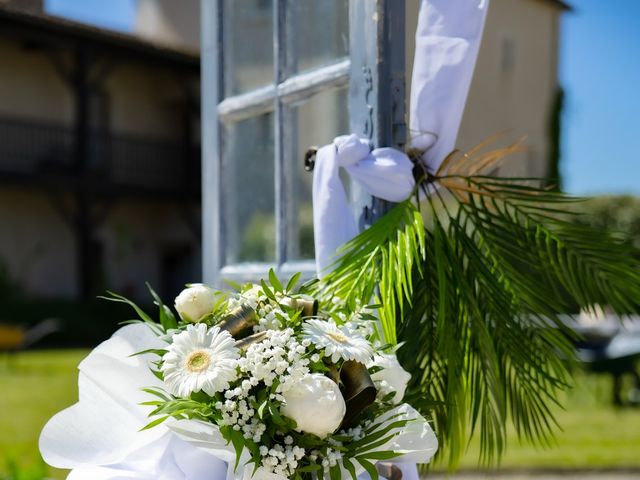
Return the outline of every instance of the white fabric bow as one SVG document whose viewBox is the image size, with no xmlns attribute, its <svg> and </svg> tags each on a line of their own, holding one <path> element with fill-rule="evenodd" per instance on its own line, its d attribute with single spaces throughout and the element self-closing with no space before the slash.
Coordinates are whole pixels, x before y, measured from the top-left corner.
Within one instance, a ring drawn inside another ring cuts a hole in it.
<svg viewBox="0 0 640 480">
<path fill-rule="evenodd" d="M 392 148 L 382 148 L 371 151 L 370 142 L 355 135 L 336 137 L 333 143 L 318 150 L 314 169 L 313 196 L 314 234 L 317 270 L 319 277 L 336 260 L 335 253 L 340 246 L 357 234 L 357 223 L 349 208 L 347 195 L 339 176 L 339 166 L 343 168 L 372 195 L 393 202 L 398 202 L 407 198 L 414 187 L 411 162 L 405 154 Z"/>
<path fill-rule="evenodd" d="M 488 7 L 488 0 L 422 0 L 418 23 L 411 96 L 410 117 L 411 146 L 427 150 L 422 158 L 430 170 L 435 172 L 447 154 L 454 149 L 474 69 Z M 355 181 L 362 185 L 368 194 L 392 202 L 404 201 L 414 189 L 413 164 L 403 152 L 390 148 L 379 148 L 372 151 L 368 141 L 353 135 L 336 137 L 333 143 L 323 147 L 316 154 L 313 187 L 314 232 L 317 275 L 322 277 L 337 258 L 339 248 L 358 233 L 357 223 L 349 207 L 347 196 L 339 176 L 339 167 L 343 167 Z"/>
</svg>

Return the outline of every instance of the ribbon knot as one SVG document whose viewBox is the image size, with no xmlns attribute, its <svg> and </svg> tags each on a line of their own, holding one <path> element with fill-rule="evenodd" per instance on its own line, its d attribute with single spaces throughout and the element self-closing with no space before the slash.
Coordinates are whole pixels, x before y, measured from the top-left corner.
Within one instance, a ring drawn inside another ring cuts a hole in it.
<svg viewBox="0 0 640 480">
<path fill-rule="evenodd" d="M 415 183 L 412 172 L 413 165 L 410 159 L 402 152 L 389 147 L 372 150 L 369 141 L 354 134 L 335 138 L 333 143 L 318 150 L 314 170 L 313 193 L 314 232 L 316 255 L 316 264 L 319 277 L 336 259 L 336 252 L 339 247 L 357 234 L 357 223 L 350 209 L 346 193 L 339 176 L 339 170 L 342 166 L 349 174 L 351 178 L 361 184 L 370 195 L 392 202 L 398 202 L 405 199 L 411 194 Z"/>
<path fill-rule="evenodd" d="M 334 141 L 336 148 L 336 156 L 339 166 L 347 167 L 356 165 L 370 154 L 371 150 L 371 146 L 368 140 L 361 138 L 354 134 L 337 137 Z"/>
</svg>

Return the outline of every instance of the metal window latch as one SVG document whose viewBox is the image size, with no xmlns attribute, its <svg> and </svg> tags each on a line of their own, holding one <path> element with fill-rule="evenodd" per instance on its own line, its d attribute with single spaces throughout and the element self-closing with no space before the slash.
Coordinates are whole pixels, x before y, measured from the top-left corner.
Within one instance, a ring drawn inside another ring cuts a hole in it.
<svg viewBox="0 0 640 480">
<path fill-rule="evenodd" d="M 318 150 L 318 146 L 312 146 L 307 149 L 304 158 L 304 167 L 305 171 L 310 172 L 314 170 L 315 164 L 316 154 Z"/>
</svg>

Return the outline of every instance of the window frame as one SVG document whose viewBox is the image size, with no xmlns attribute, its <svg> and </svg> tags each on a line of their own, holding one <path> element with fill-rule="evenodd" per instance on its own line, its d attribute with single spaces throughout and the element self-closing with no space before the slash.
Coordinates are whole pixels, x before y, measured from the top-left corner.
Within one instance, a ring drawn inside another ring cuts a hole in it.
<svg viewBox="0 0 640 480">
<path fill-rule="evenodd" d="M 287 0 L 273 0 L 274 70 L 274 84 L 230 97 L 224 98 L 223 0 L 201 1 L 202 43 L 202 169 L 203 281 L 220 287 L 223 278 L 238 282 L 254 281 L 265 276 L 270 268 L 275 268 L 279 275 L 287 276 L 300 271 L 306 279 L 315 276 L 315 260 L 287 261 L 287 194 L 295 173 L 286 167 L 301 159 L 291 159 L 292 149 L 285 146 L 286 109 L 295 102 L 309 98 L 322 91 L 349 86 L 349 122 L 351 131 L 368 137 L 374 146 L 403 147 L 406 135 L 405 112 L 404 32 L 405 0 L 343 0 L 349 2 L 349 56 L 338 59 L 333 63 L 291 75 L 286 70 L 287 41 L 293 40 L 287 33 Z M 223 266 L 224 240 L 220 230 L 222 224 L 221 197 L 222 128 L 227 124 L 271 112 L 274 116 L 275 207 L 276 250 L 274 263 L 242 263 Z M 354 210 L 359 215 L 361 227 L 371 222 L 386 208 L 383 203 L 366 195 L 356 184 L 350 190 Z"/>
</svg>

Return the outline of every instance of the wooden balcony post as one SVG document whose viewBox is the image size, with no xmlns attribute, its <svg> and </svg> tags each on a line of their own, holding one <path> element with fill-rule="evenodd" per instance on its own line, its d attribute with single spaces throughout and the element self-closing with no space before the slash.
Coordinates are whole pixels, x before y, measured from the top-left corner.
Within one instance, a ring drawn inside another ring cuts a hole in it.
<svg viewBox="0 0 640 480">
<path fill-rule="evenodd" d="M 85 47 L 78 45 L 75 54 L 75 68 L 73 74 L 74 122 L 74 164 L 77 181 L 75 191 L 76 209 L 75 224 L 77 275 L 77 292 L 81 300 L 88 300 L 93 293 L 93 277 L 91 240 L 93 227 L 90 216 L 91 208 L 90 204 L 89 177 L 90 135 L 89 124 L 90 114 L 89 53 Z"/>
</svg>

